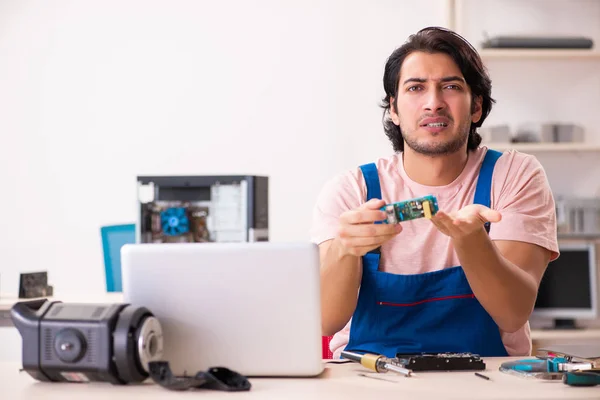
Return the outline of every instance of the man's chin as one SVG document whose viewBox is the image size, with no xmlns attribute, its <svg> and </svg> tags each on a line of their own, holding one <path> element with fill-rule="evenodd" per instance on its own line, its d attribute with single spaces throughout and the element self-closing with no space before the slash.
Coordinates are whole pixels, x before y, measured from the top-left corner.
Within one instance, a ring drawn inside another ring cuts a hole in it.
<svg viewBox="0 0 600 400">
<path fill-rule="evenodd" d="M 440 155 L 445 155 L 452 154 L 458 152 L 462 150 L 466 142 L 462 140 L 458 141 L 428 140 L 422 140 L 414 142 L 410 141 L 406 141 L 406 145 L 414 151 L 420 154 L 433 156 Z"/>
</svg>

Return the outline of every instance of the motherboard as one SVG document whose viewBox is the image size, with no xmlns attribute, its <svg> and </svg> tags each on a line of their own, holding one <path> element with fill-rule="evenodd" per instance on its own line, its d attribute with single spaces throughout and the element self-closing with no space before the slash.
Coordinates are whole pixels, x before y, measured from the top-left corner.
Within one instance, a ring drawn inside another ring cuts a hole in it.
<svg viewBox="0 0 600 400">
<path fill-rule="evenodd" d="M 392 224 L 397 224 L 406 221 L 422 218 L 430 218 L 437 213 L 439 209 L 436 197 L 432 195 L 429 195 L 400 202 L 388 204 L 381 208 L 387 215 L 385 223 Z"/>
</svg>

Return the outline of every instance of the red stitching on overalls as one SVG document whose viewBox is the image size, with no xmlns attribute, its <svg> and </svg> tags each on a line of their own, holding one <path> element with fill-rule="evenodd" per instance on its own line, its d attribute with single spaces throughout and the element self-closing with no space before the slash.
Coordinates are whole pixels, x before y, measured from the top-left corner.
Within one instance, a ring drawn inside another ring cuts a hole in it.
<svg viewBox="0 0 600 400">
<path fill-rule="evenodd" d="M 385 302 L 381 301 L 377 303 L 380 305 L 400 307 L 406 307 L 413 306 L 429 302 L 448 300 L 454 299 L 469 298 L 475 298 L 475 294 L 468 294 L 466 295 L 461 295 L 447 296 L 435 298 L 427 299 L 412 303 L 397 303 Z"/>
</svg>

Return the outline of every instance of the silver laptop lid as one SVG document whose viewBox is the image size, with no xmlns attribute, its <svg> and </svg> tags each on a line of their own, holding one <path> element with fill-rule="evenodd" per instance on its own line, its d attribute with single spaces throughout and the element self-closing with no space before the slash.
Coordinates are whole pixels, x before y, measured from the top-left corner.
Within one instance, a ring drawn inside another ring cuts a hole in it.
<svg viewBox="0 0 600 400">
<path fill-rule="evenodd" d="M 124 302 L 146 306 L 160 321 L 164 336 L 164 360 L 169 361 L 174 374 L 193 374 L 217 366 L 226 367 L 247 376 L 311 376 L 319 374 L 323 370 L 321 340 L 319 260 L 318 247 L 311 243 L 293 243 L 257 242 L 251 243 L 215 243 L 143 244 L 127 245 L 122 248 L 122 273 Z"/>
</svg>

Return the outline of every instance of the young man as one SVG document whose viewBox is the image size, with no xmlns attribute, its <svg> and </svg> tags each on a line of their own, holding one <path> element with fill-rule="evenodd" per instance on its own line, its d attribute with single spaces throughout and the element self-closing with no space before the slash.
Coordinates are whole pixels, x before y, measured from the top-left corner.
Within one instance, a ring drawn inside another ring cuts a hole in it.
<svg viewBox="0 0 600 400">
<path fill-rule="evenodd" d="M 529 317 L 534 305 L 540 280 L 549 262 L 558 256 L 558 251 L 554 200 L 543 168 L 534 157 L 514 151 L 500 153 L 480 145 L 481 138 L 477 131 L 492 108 L 491 82 L 476 50 L 459 35 L 443 28 L 426 28 L 414 35 L 387 59 L 383 81 L 386 95 L 383 101 L 385 130 L 396 154 L 347 172 L 329 182 L 318 198 L 314 213 L 312 240 L 319 244 L 321 256 L 322 329 L 324 335 L 332 335 L 331 348 L 337 358 L 342 350 L 374 353 L 394 357 L 397 353 L 444 352 L 470 352 L 485 356 L 529 355 L 531 348 Z M 418 219 L 395 225 L 379 223 L 386 217 L 380 208 L 386 204 L 429 194 L 436 196 L 441 210 L 431 219 Z"/>
</svg>

